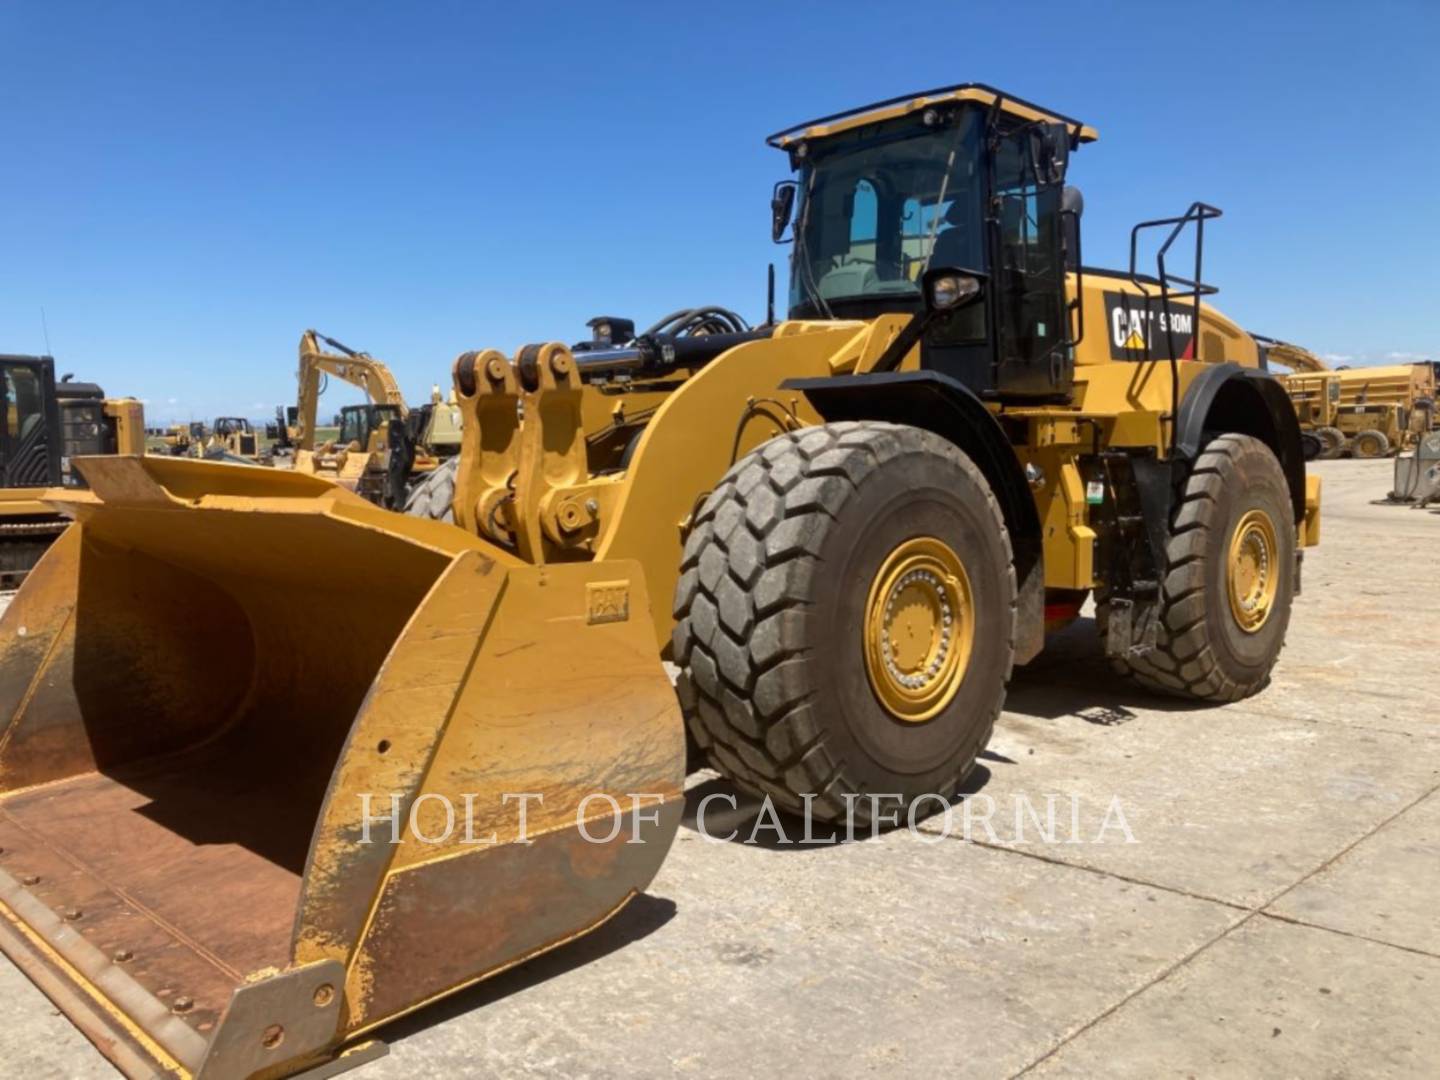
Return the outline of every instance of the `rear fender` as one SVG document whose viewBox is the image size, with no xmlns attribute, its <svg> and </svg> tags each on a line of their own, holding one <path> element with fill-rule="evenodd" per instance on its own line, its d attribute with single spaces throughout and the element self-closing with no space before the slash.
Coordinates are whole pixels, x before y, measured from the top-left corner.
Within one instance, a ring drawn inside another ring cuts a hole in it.
<svg viewBox="0 0 1440 1080">
<path fill-rule="evenodd" d="M 1176 454 L 1191 463 L 1198 458 L 1208 438 L 1215 434 L 1232 433 L 1251 435 L 1265 443 L 1277 456 L 1286 477 L 1296 524 L 1303 525 L 1307 517 L 1306 474 L 1301 432 L 1293 403 L 1281 384 L 1266 372 L 1226 363 L 1206 367 L 1189 385 L 1180 406 L 1176 434 Z"/>
</svg>

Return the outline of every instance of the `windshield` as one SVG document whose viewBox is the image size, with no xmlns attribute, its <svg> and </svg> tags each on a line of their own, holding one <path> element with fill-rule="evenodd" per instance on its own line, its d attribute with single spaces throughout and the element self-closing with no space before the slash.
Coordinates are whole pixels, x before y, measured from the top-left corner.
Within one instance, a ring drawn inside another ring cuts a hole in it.
<svg viewBox="0 0 1440 1080">
<path fill-rule="evenodd" d="M 368 410 L 363 407 L 342 409 L 342 420 L 337 441 L 341 446 L 357 443 L 363 448 L 367 442 L 370 428 Z"/>
<path fill-rule="evenodd" d="M 342 409 L 340 430 L 337 440 L 338 445 L 343 446 L 358 442 L 362 450 L 366 447 L 372 430 L 387 424 L 392 420 L 399 419 L 399 410 L 392 406 L 352 406 Z"/>
<path fill-rule="evenodd" d="M 817 143 L 799 178 L 801 193 L 791 277 L 791 305 L 825 313 L 829 301 L 861 297 L 918 296 L 920 276 L 930 263 L 983 270 L 983 236 L 980 220 L 979 138 L 983 120 L 977 110 L 965 109 L 951 122 L 935 128 L 917 127 L 875 135 L 873 128 Z"/>
</svg>

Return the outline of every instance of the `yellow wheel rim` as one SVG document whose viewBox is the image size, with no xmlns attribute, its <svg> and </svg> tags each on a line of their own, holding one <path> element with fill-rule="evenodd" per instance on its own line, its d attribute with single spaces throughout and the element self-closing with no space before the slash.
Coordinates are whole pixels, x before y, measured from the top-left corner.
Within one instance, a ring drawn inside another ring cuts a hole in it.
<svg viewBox="0 0 1440 1080">
<path fill-rule="evenodd" d="M 1240 628 L 1247 633 L 1257 632 L 1265 625 L 1273 609 L 1281 570 L 1278 561 L 1278 546 L 1275 527 L 1270 517 L 1262 510 L 1251 510 L 1241 517 L 1232 535 L 1227 566 L 1228 592 L 1232 612 Z"/>
<path fill-rule="evenodd" d="M 870 684 L 881 703 L 896 720 L 917 723 L 931 719 L 950 703 L 964 679 L 974 641 L 975 621 L 970 581 L 959 558 L 947 544 L 933 537 L 918 537 L 902 543 L 884 560 L 869 589 L 864 628 L 865 657 Z"/>
</svg>

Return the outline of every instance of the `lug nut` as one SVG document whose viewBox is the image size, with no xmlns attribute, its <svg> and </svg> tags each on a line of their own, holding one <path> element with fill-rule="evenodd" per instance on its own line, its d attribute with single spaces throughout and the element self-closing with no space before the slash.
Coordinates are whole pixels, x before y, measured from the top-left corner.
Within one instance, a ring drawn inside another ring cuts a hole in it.
<svg viewBox="0 0 1440 1080">
<path fill-rule="evenodd" d="M 334 987 L 330 984 L 323 984 L 315 990 L 313 997 L 314 1004 L 318 1007 L 324 1008 L 331 1004 L 334 999 Z"/>
<path fill-rule="evenodd" d="M 192 1010 L 194 1006 L 194 1002 L 191 997 L 183 996 L 176 999 L 172 1006 L 172 1012 L 179 1014 L 187 1013 Z"/>
<path fill-rule="evenodd" d="M 284 1039 L 284 1028 L 280 1025 L 271 1025 L 264 1030 L 261 1041 L 264 1048 L 272 1050 L 278 1047 Z"/>
<path fill-rule="evenodd" d="M 71 907 L 64 910 L 63 915 L 66 921 L 77 921 L 83 917 L 83 912 L 80 908 Z"/>
<path fill-rule="evenodd" d="M 133 953 L 131 949 L 122 948 L 115 951 L 112 957 L 113 961 L 117 963 L 127 963 L 133 959 Z"/>
<path fill-rule="evenodd" d="M 28 874 L 21 879 L 23 885 L 28 886 L 34 886 L 39 884 L 41 879 L 38 875 Z"/>
</svg>

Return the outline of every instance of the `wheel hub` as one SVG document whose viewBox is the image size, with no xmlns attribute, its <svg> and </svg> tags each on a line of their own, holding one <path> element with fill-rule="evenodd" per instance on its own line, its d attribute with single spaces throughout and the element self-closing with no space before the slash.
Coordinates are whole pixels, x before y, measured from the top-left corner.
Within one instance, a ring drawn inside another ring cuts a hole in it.
<svg viewBox="0 0 1440 1080">
<path fill-rule="evenodd" d="M 932 718 L 947 706 L 963 681 L 974 639 L 974 613 L 970 584 L 962 563 L 950 546 L 933 537 L 917 537 L 900 544 L 883 563 L 872 582 L 867 601 L 864 631 L 867 674 L 877 698 L 896 720 L 919 723 Z"/>
<path fill-rule="evenodd" d="M 1255 633 L 1265 625 L 1273 608 L 1281 569 L 1277 560 L 1278 546 L 1274 524 L 1266 513 L 1260 510 L 1251 510 L 1242 516 L 1232 535 L 1227 566 L 1228 592 L 1232 612 L 1240 628 L 1247 633 Z"/>
</svg>

